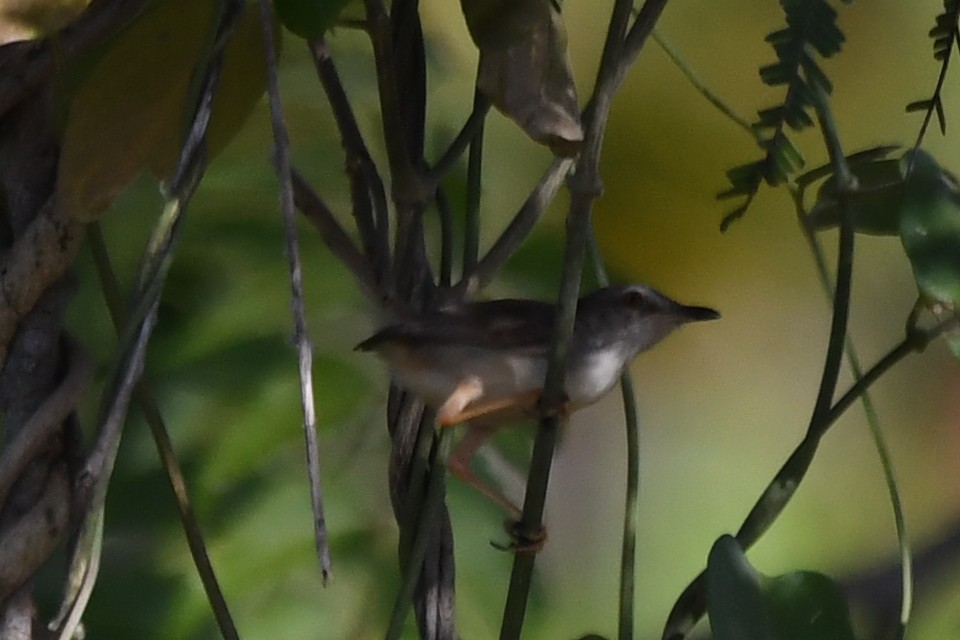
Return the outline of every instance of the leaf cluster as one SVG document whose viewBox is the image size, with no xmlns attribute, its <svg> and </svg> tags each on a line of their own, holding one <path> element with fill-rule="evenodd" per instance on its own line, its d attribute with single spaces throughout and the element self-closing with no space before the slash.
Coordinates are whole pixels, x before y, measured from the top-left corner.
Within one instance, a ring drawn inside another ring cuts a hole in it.
<svg viewBox="0 0 960 640">
<path fill-rule="evenodd" d="M 763 182 L 775 186 L 785 182 L 804 165 L 803 156 L 788 136 L 788 129 L 798 132 L 814 124 L 810 113 L 816 91 L 821 90 L 828 95 L 832 90 L 832 84 L 818 61 L 832 57 L 840 51 L 845 38 L 837 23 L 837 13 L 826 0 L 781 0 L 787 26 L 769 34 L 765 39 L 773 47 L 777 61 L 760 68 L 760 79 L 770 87 L 787 87 L 783 102 L 759 111 L 757 121 L 751 125 L 758 143 L 765 153 L 761 159 L 735 167 L 727 172 L 731 187 L 717 195 L 719 199 L 746 198 L 741 204 L 726 215 L 721 224 L 722 231 L 745 213 Z"/>
</svg>

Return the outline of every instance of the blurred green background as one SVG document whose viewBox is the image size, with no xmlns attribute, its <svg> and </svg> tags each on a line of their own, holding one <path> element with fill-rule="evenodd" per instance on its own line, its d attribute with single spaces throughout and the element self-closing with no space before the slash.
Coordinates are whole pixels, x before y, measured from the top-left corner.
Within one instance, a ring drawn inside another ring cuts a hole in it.
<svg viewBox="0 0 960 640">
<path fill-rule="evenodd" d="M 301 227 L 310 323 L 314 343 L 323 473 L 334 566 L 332 584 L 322 589 L 313 549 L 286 270 L 266 104 L 262 101 L 240 134 L 212 165 L 193 203 L 147 367 L 184 466 L 217 572 L 243 638 L 381 638 L 397 588 L 396 532 L 387 498 L 384 405 L 388 380 L 378 361 L 351 348 L 376 328 L 371 309 L 310 227 Z M 728 204 L 714 201 L 729 168 L 759 157 L 753 141 L 704 101 L 655 43 L 649 42 L 618 96 L 608 131 L 603 166 L 605 193 L 596 208 L 596 229 L 614 281 L 646 281 L 681 301 L 719 308 L 723 321 L 688 328 L 636 362 L 634 371 L 642 419 L 642 464 L 637 603 L 641 637 L 656 637 L 680 589 L 704 566 L 712 540 L 734 530 L 802 435 L 814 402 L 831 314 L 786 192 L 763 189 L 745 218 L 723 235 L 717 229 Z M 615 634 L 625 462 L 620 402 L 615 395 L 572 418 L 556 456 L 546 516 L 551 539 L 539 558 L 525 638 L 573 638 L 588 632 Z M 147 429 L 134 410 L 108 498 L 104 562 L 88 615 L 89 638 L 212 638 L 217 636 Z M 755 565 L 769 575 L 806 567 L 841 577 L 893 559 L 896 547 L 892 516 L 878 461 L 858 406 L 828 435 L 806 481 L 785 514 L 750 554 Z M 938 71 L 927 34 L 942 3 L 877 0 L 840 8 L 840 21 L 849 41 L 840 57 L 824 65 L 835 85 L 833 104 L 847 152 L 883 143 L 913 144 L 923 116 L 904 113 L 905 104 L 931 95 Z M 874 396 L 893 452 L 912 541 L 921 547 L 957 524 L 960 369 L 941 343 L 907 360 L 876 385 Z M 782 96 L 760 82 L 756 69 L 774 58 L 763 36 L 781 26 L 781 11 L 773 1 L 674 0 L 665 12 L 659 28 L 711 88 L 749 119 Z M 460 632 L 467 639 L 496 637 L 512 559 L 487 543 L 503 539 L 500 510 L 454 480 L 448 498 L 457 544 L 457 605 Z M 348 224 L 349 204 L 338 137 L 303 42 L 287 33 L 280 77 L 296 165 Z M 868 366 L 899 341 L 916 294 L 908 263 L 896 238 L 858 238 L 851 334 Z M 476 58 L 456 2 L 424 0 L 422 7 L 430 70 L 428 157 L 435 160 L 469 112 Z M 483 239 L 488 244 L 521 203 L 551 158 L 502 117 L 489 116 L 483 200 Z M 564 196 L 487 294 L 554 298 L 563 243 Z M 121 276 L 128 282 L 161 200 L 154 180 L 142 176 L 124 192 L 104 221 Z M 361 34 L 340 29 L 329 41 L 373 155 L 382 161 L 372 58 Z M 581 101 L 589 94 L 606 24 L 609 3 L 566 2 L 564 8 Z M 115 343 L 87 253 L 78 265 L 80 287 L 70 325 L 106 368 Z M 912 639 L 960 637 L 960 582 L 951 578 L 942 589 L 920 592 Z M 955 140 L 931 130 L 926 146 L 949 168 L 960 169 Z M 513 460 L 525 461 L 533 429 L 518 429 L 497 441 Z M 826 160 L 817 133 L 797 137 L 811 168 Z M 951 76 L 944 96 L 949 123 L 960 99 Z M 522 496 L 522 475 L 500 473 L 509 495 Z M 494 471 L 504 466 L 502 455 L 490 453 L 483 461 Z M 462 174 L 450 180 L 454 199 L 461 197 Z M 47 578 L 51 604 L 56 597 L 53 576 Z M 835 233 L 823 236 L 832 251 Z"/>
</svg>

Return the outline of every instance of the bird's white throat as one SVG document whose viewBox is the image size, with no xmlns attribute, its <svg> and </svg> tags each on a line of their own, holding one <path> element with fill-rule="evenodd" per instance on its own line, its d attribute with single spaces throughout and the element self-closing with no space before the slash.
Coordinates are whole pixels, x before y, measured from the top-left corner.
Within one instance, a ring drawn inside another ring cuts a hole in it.
<svg viewBox="0 0 960 640">
<path fill-rule="evenodd" d="M 565 390 L 568 397 L 574 404 L 581 405 L 590 404 L 606 393 L 618 380 L 627 361 L 621 349 L 614 347 L 609 347 L 589 354 L 581 362 L 569 362 L 565 383 Z"/>
</svg>

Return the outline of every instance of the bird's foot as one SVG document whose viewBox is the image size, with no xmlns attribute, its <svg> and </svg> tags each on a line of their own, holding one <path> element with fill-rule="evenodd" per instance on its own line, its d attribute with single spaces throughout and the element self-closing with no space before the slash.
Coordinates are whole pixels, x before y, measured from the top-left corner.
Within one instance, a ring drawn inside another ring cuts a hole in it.
<svg viewBox="0 0 960 640">
<path fill-rule="evenodd" d="M 544 402 L 542 394 L 534 406 L 535 413 L 532 417 L 540 419 L 551 419 L 555 418 L 559 420 L 564 421 L 568 418 L 571 412 L 571 408 L 569 398 L 564 394 L 562 398 L 558 403 L 548 405 Z"/>
<path fill-rule="evenodd" d="M 547 541 L 547 530 L 541 525 L 531 532 L 521 520 L 513 520 L 509 519 L 504 522 L 504 528 L 510 537 L 510 543 L 504 544 L 491 541 L 491 545 L 500 550 L 522 555 L 531 555 L 539 553 Z"/>
</svg>

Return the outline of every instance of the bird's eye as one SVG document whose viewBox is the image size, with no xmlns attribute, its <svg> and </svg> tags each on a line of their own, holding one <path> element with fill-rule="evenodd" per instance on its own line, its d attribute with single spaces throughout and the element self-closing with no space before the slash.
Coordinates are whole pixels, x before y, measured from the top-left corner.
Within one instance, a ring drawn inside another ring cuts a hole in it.
<svg viewBox="0 0 960 640">
<path fill-rule="evenodd" d="M 651 300 L 641 292 L 636 290 L 630 290 L 624 293 L 623 300 L 626 306 L 638 310 L 645 310 L 649 309 L 653 306 Z"/>
</svg>

